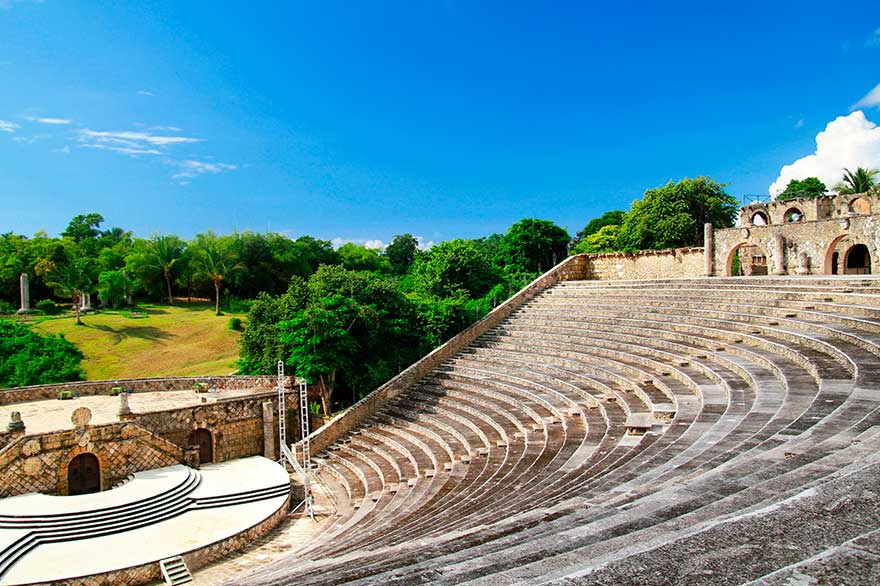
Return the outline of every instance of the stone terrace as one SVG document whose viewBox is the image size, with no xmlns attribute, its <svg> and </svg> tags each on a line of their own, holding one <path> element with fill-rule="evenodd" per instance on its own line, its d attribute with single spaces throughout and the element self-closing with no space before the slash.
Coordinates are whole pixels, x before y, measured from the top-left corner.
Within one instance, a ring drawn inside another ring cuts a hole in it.
<svg viewBox="0 0 880 586">
<path fill-rule="evenodd" d="M 562 282 L 543 291 L 406 391 L 382 406 L 379 412 L 316 457 L 321 505 L 334 512 L 315 527 L 313 537 L 260 560 L 266 564 L 251 574 L 232 577 L 229 584 L 585 584 L 780 584 L 822 577 L 832 583 L 877 584 L 880 576 L 880 280 L 872 278 L 777 278 Z"/>
</svg>

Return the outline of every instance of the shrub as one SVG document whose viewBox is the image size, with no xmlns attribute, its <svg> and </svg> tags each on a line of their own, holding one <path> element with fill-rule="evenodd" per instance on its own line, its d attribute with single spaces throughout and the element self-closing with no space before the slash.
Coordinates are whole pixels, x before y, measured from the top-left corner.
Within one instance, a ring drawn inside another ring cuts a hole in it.
<svg viewBox="0 0 880 586">
<path fill-rule="evenodd" d="M 74 398 L 74 394 L 73 391 L 69 390 L 63 390 L 58 392 L 58 399 L 61 400 L 70 400 Z"/>
<path fill-rule="evenodd" d="M 0 320 L 0 388 L 74 381 L 83 379 L 83 374 L 80 364 L 83 358 L 82 352 L 73 344 L 60 335 L 42 335 L 32 330 L 24 324 L 6 320 Z"/>
<path fill-rule="evenodd" d="M 117 396 L 124 392 L 124 391 L 123 387 L 117 387 L 119 386 L 115 387 L 110 388 L 110 396 Z"/>
<path fill-rule="evenodd" d="M 45 299 L 38 301 L 35 305 L 35 309 L 42 311 L 45 315 L 56 315 L 61 313 L 64 311 L 65 307 L 56 303 L 56 302 L 50 299 Z"/>
<path fill-rule="evenodd" d="M 242 322 L 241 318 L 237 317 L 231 317 L 229 321 L 229 330 L 240 331 L 242 328 Z"/>
<path fill-rule="evenodd" d="M 0 315 L 10 315 L 16 313 L 17 309 L 14 304 L 4 301 L 0 301 Z"/>
</svg>

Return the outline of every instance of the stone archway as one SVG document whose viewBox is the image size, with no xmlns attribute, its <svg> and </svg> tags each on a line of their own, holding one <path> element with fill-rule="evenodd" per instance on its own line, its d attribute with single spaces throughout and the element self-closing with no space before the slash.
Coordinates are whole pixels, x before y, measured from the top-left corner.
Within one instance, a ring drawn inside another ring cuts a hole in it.
<svg viewBox="0 0 880 586">
<path fill-rule="evenodd" d="M 863 244 L 855 244 L 846 251 L 844 258 L 844 274 L 871 274 L 871 257 L 870 252 L 867 246 Z"/>
<path fill-rule="evenodd" d="M 199 428 L 194 430 L 190 433 L 188 445 L 199 447 L 199 464 L 209 464 L 214 462 L 213 436 L 210 431 L 204 428 Z"/>
<path fill-rule="evenodd" d="M 823 269 L 823 273 L 827 275 L 838 274 L 839 253 L 838 246 L 843 240 L 849 237 L 849 234 L 842 234 L 833 239 L 826 250 Z"/>
<path fill-rule="evenodd" d="M 84 452 L 74 457 L 68 465 L 67 477 L 68 479 L 68 495 L 77 495 L 101 492 L 100 463 L 98 458 L 94 453 Z"/>
<path fill-rule="evenodd" d="M 765 226 L 770 224 L 769 216 L 763 211 L 757 211 L 751 215 L 750 222 L 751 224 L 757 226 Z"/>
<path fill-rule="evenodd" d="M 767 253 L 763 246 L 748 242 L 742 242 L 733 248 L 728 255 L 725 265 L 725 269 L 724 276 L 749 276 L 768 275 L 767 258 Z M 739 272 L 735 273 L 737 261 L 739 257 Z"/>
</svg>

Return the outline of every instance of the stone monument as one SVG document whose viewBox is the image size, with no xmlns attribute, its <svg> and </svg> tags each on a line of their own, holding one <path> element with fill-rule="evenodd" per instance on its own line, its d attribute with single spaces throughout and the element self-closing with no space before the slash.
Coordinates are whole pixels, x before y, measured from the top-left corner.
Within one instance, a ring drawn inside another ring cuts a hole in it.
<svg viewBox="0 0 880 586">
<path fill-rule="evenodd" d="M 17 313 L 24 314 L 29 312 L 31 308 L 30 305 L 28 277 L 26 273 L 21 273 L 20 278 L 20 290 L 21 306 Z"/>
</svg>

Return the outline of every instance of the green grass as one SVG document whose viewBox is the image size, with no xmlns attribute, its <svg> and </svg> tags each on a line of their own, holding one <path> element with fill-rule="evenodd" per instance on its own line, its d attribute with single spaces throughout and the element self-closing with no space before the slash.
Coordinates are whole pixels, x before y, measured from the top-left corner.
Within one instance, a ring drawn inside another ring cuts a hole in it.
<svg viewBox="0 0 880 586">
<path fill-rule="evenodd" d="M 83 367 L 89 380 L 147 377 L 228 374 L 235 370 L 240 333 L 228 328 L 230 316 L 244 317 L 244 314 L 226 314 L 215 317 L 212 304 L 194 304 L 172 306 L 146 305 L 135 311 L 106 311 L 82 316 L 83 326 L 76 326 L 74 316 L 35 318 L 33 327 L 40 332 L 61 333 L 84 352 Z"/>
</svg>

